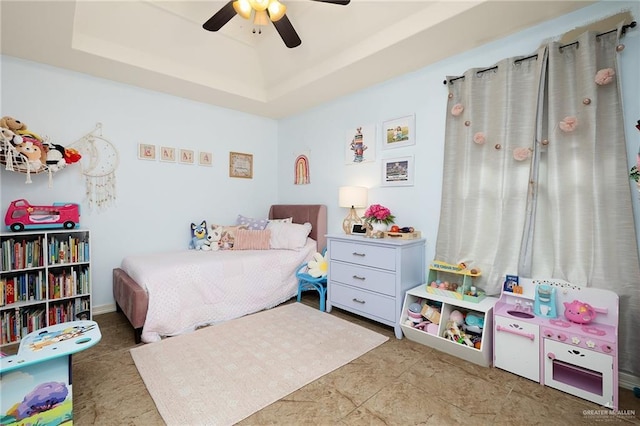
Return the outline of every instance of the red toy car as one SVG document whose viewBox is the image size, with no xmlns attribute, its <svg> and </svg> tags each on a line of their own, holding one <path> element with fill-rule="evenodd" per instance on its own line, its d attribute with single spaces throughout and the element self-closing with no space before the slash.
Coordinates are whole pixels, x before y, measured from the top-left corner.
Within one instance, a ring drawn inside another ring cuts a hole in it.
<svg viewBox="0 0 640 426">
<path fill-rule="evenodd" d="M 58 228 L 71 229 L 79 227 L 80 213 L 80 208 L 79 204 L 73 203 L 55 203 L 50 206 L 38 206 L 30 205 L 25 199 L 20 199 L 11 202 L 5 216 L 5 224 L 8 229 L 17 232 L 27 229 L 35 229 Z"/>
</svg>

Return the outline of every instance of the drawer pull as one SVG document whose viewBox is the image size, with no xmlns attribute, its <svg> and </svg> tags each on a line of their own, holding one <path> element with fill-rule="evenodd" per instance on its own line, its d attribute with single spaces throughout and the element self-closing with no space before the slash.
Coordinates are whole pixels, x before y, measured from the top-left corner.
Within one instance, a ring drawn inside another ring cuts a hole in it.
<svg viewBox="0 0 640 426">
<path fill-rule="evenodd" d="M 365 277 L 361 277 L 356 275 L 353 275 L 352 278 L 358 280 L 364 281 L 366 279 Z"/>
<path fill-rule="evenodd" d="M 352 300 L 357 303 L 364 304 L 365 304 L 365 301 L 357 299 L 358 298 L 353 298 Z"/>
<path fill-rule="evenodd" d="M 367 255 L 364 253 L 353 252 L 352 255 L 361 257 L 365 257 Z"/>
</svg>

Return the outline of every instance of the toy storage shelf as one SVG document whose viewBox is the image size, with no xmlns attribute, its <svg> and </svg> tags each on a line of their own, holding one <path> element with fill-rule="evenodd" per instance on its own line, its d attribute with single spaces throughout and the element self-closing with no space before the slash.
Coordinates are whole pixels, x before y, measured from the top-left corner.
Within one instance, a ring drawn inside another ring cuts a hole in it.
<svg viewBox="0 0 640 426">
<path fill-rule="evenodd" d="M 422 284 L 407 291 L 405 295 L 404 305 L 401 313 L 400 322 L 403 333 L 408 339 L 434 348 L 482 366 L 490 366 L 492 362 L 493 335 L 493 308 L 498 299 L 494 297 L 487 297 L 477 303 L 427 292 L 427 284 Z M 481 335 L 482 341 L 479 349 L 472 347 L 441 337 L 446 329 L 446 323 L 452 310 L 457 310 L 463 313 L 473 312 L 484 319 L 484 324 Z M 433 334 L 413 327 L 406 324 L 408 317 L 407 310 L 412 303 L 419 303 L 423 304 L 430 302 L 442 302 L 440 325 L 439 323 L 437 334 Z"/>
<path fill-rule="evenodd" d="M 72 230 L 40 230 L 0 233 L 0 347 L 19 343 L 24 336 L 39 329 L 56 324 L 82 319 L 91 320 L 91 291 L 90 234 L 88 230 L 74 229 Z"/>
</svg>

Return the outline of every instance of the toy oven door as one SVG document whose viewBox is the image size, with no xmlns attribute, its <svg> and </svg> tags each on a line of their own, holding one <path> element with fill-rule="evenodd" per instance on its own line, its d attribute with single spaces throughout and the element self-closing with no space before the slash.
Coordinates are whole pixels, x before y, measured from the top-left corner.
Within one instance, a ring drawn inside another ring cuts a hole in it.
<svg viewBox="0 0 640 426">
<path fill-rule="evenodd" d="M 549 386 L 599 404 L 612 408 L 614 404 L 613 356 L 544 338 L 544 384 Z"/>
</svg>

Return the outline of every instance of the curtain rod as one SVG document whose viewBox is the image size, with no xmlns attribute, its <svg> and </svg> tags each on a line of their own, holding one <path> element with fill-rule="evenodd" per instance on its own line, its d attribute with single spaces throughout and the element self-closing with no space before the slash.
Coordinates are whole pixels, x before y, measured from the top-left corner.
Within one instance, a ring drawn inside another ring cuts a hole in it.
<svg viewBox="0 0 640 426">
<path fill-rule="evenodd" d="M 623 25 L 621 31 L 621 36 L 625 33 L 627 28 L 635 28 L 637 24 L 636 21 L 632 21 L 629 25 Z M 527 60 L 537 58 L 537 53 L 532 55 L 528 56 L 515 60 L 514 63 L 518 63 Z M 461 76 L 455 77 L 449 80 L 444 79 L 443 84 L 446 85 L 447 83 L 451 84 L 457 80 L 464 79 L 465 75 Z M 483 69 L 476 72 L 477 75 L 490 71 L 494 70 L 498 68 L 498 66 L 494 66 L 489 68 Z M 571 43 L 559 46 L 559 50 L 573 45 L 577 45 L 580 43 L 577 41 Z M 596 37 L 598 37 L 618 31 L 616 29 L 612 29 L 612 30 L 597 34 Z"/>
</svg>

